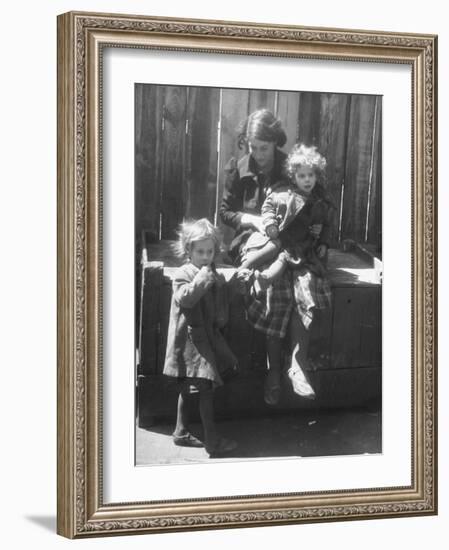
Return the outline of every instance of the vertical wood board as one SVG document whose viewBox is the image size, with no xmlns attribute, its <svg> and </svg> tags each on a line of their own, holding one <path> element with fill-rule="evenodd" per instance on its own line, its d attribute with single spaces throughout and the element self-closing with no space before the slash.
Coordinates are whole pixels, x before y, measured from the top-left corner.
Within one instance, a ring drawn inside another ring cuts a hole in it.
<svg viewBox="0 0 449 550">
<path fill-rule="evenodd" d="M 278 107 L 276 115 L 281 121 L 287 136 L 287 141 L 283 149 L 284 152 L 289 153 L 297 141 L 298 140 L 299 110 L 299 102 L 300 96 L 299 92 L 280 91 L 278 95 Z"/>
<path fill-rule="evenodd" d="M 187 150 L 186 161 L 186 186 L 187 192 L 185 217 L 196 219 L 206 217 L 213 223 L 215 219 L 217 175 L 217 132 L 219 112 L 219 100 L 220 92 L 218 88 L 205 88 L 193 87 L 189 89 L 188 110 L 187 114 L 188 120 Z"/>
<path fill-rule="evenodd" d="M 275 98 L 276 92 L 268 90 L 253 89 L 249 91 L 248 108 L 248 114 L 260 109 L 267 109 L 274 114 L 275 108 Z"/>
<path fill-rule="evenodd" d="M 238 160 L 246 152 L 238 147 L 237 138 L 237 129 L 239 125 L 248 115 L 249 90 L 229 89 L 222 89 L 222 105 L 221 109 L 222 113 L 220 123 L 220 150 L 218 168 L 218 187 L 217 191 L 219 205 L 223 194 L 225 177 L 224 168 L 232 157 Z M 218 224 L 222 228 L 225 244 L 230 244 L 234 232 L 226 226 L 218 219 Z"/>
<path fill-rule="evenodd" d="M 345 176 L 345 188 L 343 204 L 342 234 L 343 238 L 350 238 L 360 242 L 364 242 L 368 201 L 368 195 L 372 153 L 376 96 L 352 95 L 351 106 Z"/>
<path fill-rule="evenodd" d="M 161 237 L 167 239 L 172 239 L 176 237 L 176 229 L 182 221 L 185 214 L 185 202 L 186 198 L 185 183 L 185 153 L 186 131 L 186 109 L 187 87 L 166 86 L 165 89 L 163 147 L 161 160 L 162 190 L 161 213 L 162 218 Z"/>
<path fill-rule="evenodd" d="M 136 222 L 139 227 L 136 242 L 140 250 L 142 244 L 139 239 L 142 230 L 149 231 L 156 239 L 159 234 L 159 220 L 161 185 L 159 170 L 160 163 L 159 159 L 161 140 L 161 131 L 163 87 L 154 85 L 142 84 L 137 84 L 135 88 L 135 178 L 135 206 Z"/>
<path fill-rule="evenodd" d="M 299 115 L 299 122 L 298 135 L 299 141 L 309 146 L 313 145 L 318 146 L 320 137 L 321 96 L 322 95 L 314 92 L 300 92 Z"/>
<path fill-rule="evenodd" d="M 331 246 L 336 246 L 339 240 L 338 230 L 340 217 L 341 203 L 341 196 L 345 173 L 345 159 L 347 135 L 347 115 L 350 102 L 348 94 L 321 94 L 321 108 L 319 138 L 317 145 L 319 152 L 323 154 L 327 161 L 325 182 L 327 191 L 330 196 L 335 209 L 332 212 L 332 221 L 330 239 Z"/>
<path fill-rule="evenodd" d="M 381 255 L 382 247 L 382 97 L 376 97 L 376 116 L 374 132 L 374 148 L 373 171 L 372 182 L 370 194 L 370 203 L 368 225 L 368 233 L 367 242 L 376 245 L 377 252 Z"/>
</svg>

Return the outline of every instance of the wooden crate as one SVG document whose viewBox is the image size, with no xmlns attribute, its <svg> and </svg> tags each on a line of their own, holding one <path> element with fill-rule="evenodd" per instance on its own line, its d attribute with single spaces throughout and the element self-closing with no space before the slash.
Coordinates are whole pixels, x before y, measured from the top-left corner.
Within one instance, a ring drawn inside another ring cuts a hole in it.
<svg viewBox="0 0 449 550">
<path fill-rule="evenodd" d="M 314 401 L 303 400 L 294 394 L 287 379 L 283 379 L 282 399 L 275 409 L 308 408 L 314 407 L 325 408 L 360 406 L 381 396 L 381 286 L 376 267 L 353 252 L 331 250 L 329 254 L 329 277 L 331 282 L 333 307 L 328 310 L 318 311 L 311 335 L 309 354 L 310 358 L 309 376 L 318 396 Z M 167 251 L 167 243 L 150 246 L 146 258 L 142 265 L 142 280 L 140 316 L 140 343 L 137 387 L 138 391 L 138 421 L 141 428 L 150 425 L 155 418 L 174 416 L 176 408 L 176 394 L 168 386 L 162 374 L 170 309 L 172 278 L 176 270 L 176 262 L 168 253 L 162 261 L 146 259 L 151 257 L 161 257 L 161 250 Z M 242 297 L 236 294 L 230 302 L 230 322 L 225 335 L 240 364 L 240 375 L 216 393 L 216 417 L 228 417 L 240 414 L 252 415 L 267 413 L 267 407 L 263 400 L 263 383 L 266 367 L 264 337 L 250 326 L 246 320 Z M 220 270 L 228 281 L 235 270 L 230 267 L 221 267 Z"/>
</svg>

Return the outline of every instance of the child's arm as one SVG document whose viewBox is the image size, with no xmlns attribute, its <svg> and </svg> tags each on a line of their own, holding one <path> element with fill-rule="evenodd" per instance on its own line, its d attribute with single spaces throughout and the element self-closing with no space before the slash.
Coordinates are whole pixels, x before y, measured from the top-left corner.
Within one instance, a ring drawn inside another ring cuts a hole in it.
<svg viewBox="0 0 449 550">
<path fill-rule="evenodd" d="M 216 276 L 210 268 L 206 267 L 202 267 L 192 281 L 182 267 L 177 273 L 173 281 L 173 289 L 175 302 L 181 307 L 191 308 L 201 299 L 216 280 Z"/>
<path fill-rule="evenodd" d="M 276 202 L 274 199 L 273 193 L 269 193 L 265 199 L 261 209 L 261 213 L 265 232 L 270 239 L 276 239 L 279 235 L 278 225 L 278 221 L 276 215 Z"/>
</svg>

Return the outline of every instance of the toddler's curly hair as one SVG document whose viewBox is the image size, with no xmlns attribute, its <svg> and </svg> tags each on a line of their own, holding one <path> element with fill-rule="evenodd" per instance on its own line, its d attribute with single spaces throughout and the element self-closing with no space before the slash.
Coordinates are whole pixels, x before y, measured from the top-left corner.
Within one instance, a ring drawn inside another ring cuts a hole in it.
<svg viewBox="0 0 449 550">
<path fill-rule="evenodd" d="M 180 225 L 177 233 L 178 237 L 177 241 L 173 244 L 174 253 L 179 257 L 185 260 L 189 258 L 191 253 L 193 243 L 199 241 L 210 238 L 213 241 L 215 250 L 215 258 L 221 250 L 222 238 L 219 229 L 212 224 L 206 217 L 198 220 L 187 220 Z"/>
<path fill-rule="evenodd" d="M 287 157 L 285 168 L 288 175 L 293 179 L 296 171 L 299 166 L 308 166 L 313 168 L 317 176 L 320 180 L 324 180 L 325 170 L 327 162 L 325 158 L 320 154 L 315 146 L 306 146 L 305 144 L 301 143 L 295 145 Z"/>
</svg>

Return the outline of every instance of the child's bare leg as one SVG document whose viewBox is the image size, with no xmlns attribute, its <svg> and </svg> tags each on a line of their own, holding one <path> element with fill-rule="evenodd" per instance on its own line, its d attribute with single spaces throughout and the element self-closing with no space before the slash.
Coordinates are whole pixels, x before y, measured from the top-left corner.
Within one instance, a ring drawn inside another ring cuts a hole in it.
<svg viewBox="0 0 449 550">
<path fill-rule="evenodd" d="M 302 368 L 306 368 L 308 364 L 308 352 L 310 336 L 310 330 L 307 330 L 302 322 L 300 316 L 294 308 L 290 322 L 290 335 L 292 347 L 292 365 L 299 364 Z"/>
<path fill-rule="evenodd" d="M 177 411 L 176 426 L 174 431 L 173 436 L 178 437 L 186 436 L 189 432 L 188 426 L 189 422 L 189 397 L 181 392 L 178 398 Z"/>
<path fill-rule="evenodd" d="M 213 394 L 213 390 L 200 391 L 199 402 L 200 414 L 204 432 L 204 438 L 206 449 L 214 445 L 218 437 L 216 429 L 214 417 Z"/>
<path fill-rule="evenodd" d="M 270 240 L 261 248 L 248 251 L 246 258 L 241 264 L 241 269 L 250 269 L 261 266 L 271 261 L 275 258 L 278 253 L 279 249 L 279 243 L 274 241 Z"/>
<path fill-rule="evenodd" d="M 237 444 L 234 440 L 222 438 L 217 432 L 214 417 L 213 390 L 200 391 L 200 414 L 204 431 L 205 446 L 210 456 L 219 456 L 231 451 L 237 447 Z"/>
<path fill-rule="evenodd" d="M 310 330 L 306 329 L 296 310 L 294 308 L 290 322 L 290 335 L 292 351 L 291 365 L 288 371 L 288 375 L 292 383 L 293 389 L 299 395 L 311 399 L 315 398 L 315 393 L 306 376 L 305 372 L 308 365 L 308 353 L 310 337 Z"/>
<path fill-rule="evenodd" d="M 259 288 L 261 291 L 266 290 L 270 286 L 272 282 L 278 279 L 282 276 L 286 269 L 287 265 L 285 261 L 279 258 L 278 258 L 267 268 L 261 272 L 257 271 L 256 270 L 255 275 Z"/>
<path fill-rule="evenodd" d="M 172 435 L 174 444 L 179 446 L 194 447 L 203 447 L 203 444 L 200 440 L 190 433 L 188 423 L 189 425 L 189 412 L 191 401 L 194 396 L 187 392 L 181 392 L 178 398 L 177 415 L 176 426 Z"/>
<path fill-rule="evenodd" d="M 282 342 L 280 338 L 276 337 L 267 336 L 266 341 L 267 348 L 268 368 L 269 369 L 266 377 L 264 389 L 264 399 L 267 404 L 275 405 L 279 401 L 280 395 L 280 381 L 281 371 L 282 349 Z"/>
</svg>

